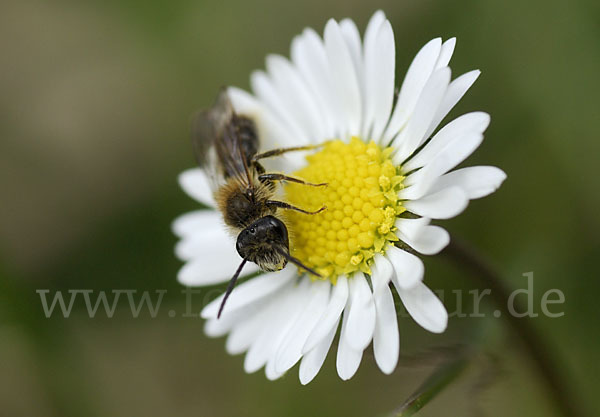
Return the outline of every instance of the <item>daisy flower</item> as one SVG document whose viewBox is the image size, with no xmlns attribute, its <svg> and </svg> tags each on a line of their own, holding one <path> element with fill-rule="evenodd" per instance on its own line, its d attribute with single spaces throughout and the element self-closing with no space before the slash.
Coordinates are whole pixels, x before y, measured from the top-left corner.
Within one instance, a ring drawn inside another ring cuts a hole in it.
<svg viewBox="0 0 600 417">
<path fill-rule="evenodd" d="M 452 80 L 449 65 L 456 39 L 433 39 L 420 50 L 409 67 L 397 97 L 395 91 L 395 43 L 392 27 L 381 10 L 371 17 L 362 40 L 353 20 L 327 21 L 322 39 L 314 30 L 307 28 L 291 42 L 291 59 L 276 55 L 266 57 L 266 71 L 255 71 L 251 77 L 252 94 L 232 87 L 227 90 L 236 112 L 254 120 L 263 149 L 314 144 L 325 144 L 307 154 L 289 153 L 269 161 L 268 170 L 281 170 L 314 183 L 328 182 L 328 187 L 311 187 L 287 183 L 282 190 L 286 201 L 310 211 L 325 205 L 327 210 L 318 214 L 284 213 L 290 236 L 290 253 L 323 276 L 321 280 L 289 264 L 283 271 L 258 274 L 235 287 L 220 318 L 216 319 L 222 295 L 201 311 L 207 335 L 215 337 L 227 335 L 226 350 L 231 354 L 245 353 L 244 368 L 249 373 L 264 368 L 268 379 L 278 378 L 300 361 L 299 378 L 304 385 L 316 377 L 339 330 L 336 363 L 338 375 L 346 381 L 356 373 L 365 349 L 373 343 L 374 358 L 381 371 L 390 374 L 396 367 L 399 354 L 399 332 L 392 285 L 410 316 L 425 329 L 438 334 L 446 329 L 448 316 L 443 304 L 423 282 L 424 266 L 419 255 L 435 255 L 449 243 L 449 234 L 430 220 L 452 218 L 464 210 L 470 199 L 483 197 L 498 189 L 506 175 L 496 167 L 480 166 L 452 170 L 479 146 L 491 118 L 483 112 L 466 113 L 438 130 L 438 125 L 478 77 L 480 71 L 471 71 Z M 228 282 L 241 260 L 235 248 L 235 239 L 227 233 L 218 210 L 200 210 L 180 216 L 174 223 L 174 233 L 182 239 L 176 246 L 176 255 L 185 262 L 178 275 L 179 282 L 187 286 L 205 286 Z M 216 205 L 205 172 L 198 168 L 183 172 L 179 178 L 182 189 L 194 199 L 214 209 Z M 242 275 L 258 272 L 256 265 L 247 263 Z"/>
</svg>

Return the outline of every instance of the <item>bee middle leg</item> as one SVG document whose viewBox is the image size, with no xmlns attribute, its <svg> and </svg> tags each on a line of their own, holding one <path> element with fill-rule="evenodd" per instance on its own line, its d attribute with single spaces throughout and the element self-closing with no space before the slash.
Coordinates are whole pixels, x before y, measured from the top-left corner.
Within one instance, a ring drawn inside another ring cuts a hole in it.
<svg viewBox="0 0 600 417">
<path fill-rule="evenodd" d="M 306 214 L 312 215 L 317 214 L 327 209 L 326 205 L 315 211 L 308 211 L 297 207 L 285 202 L 273 200 L 268 200 L 265 204 L 271 208 L 276 208 L 287 209 L 297 211 Z"/>
<path fill-rule="evenodd" d="M 327 183 L 313 183 L 307 182 L 301 179 L 277 173 L 263 173 L 258 177 L 261 182 L 268 181 L 287 181 L 309 186 L 316 186 L 314 187 L 323 186 L 327 186 Z"/>
<path fill-rule="evenodd" d="M 288 152 L 297 151 L 310 150 L 318 148 L 324 145 L 322 144 L 318 144 L 316 145 L 311 145 L 292 147 L 282 148 L 278 148 L 256 154 L 252 157 L 252 161 L 255 162 L 261 159 L 267 158 L 269 157 L 278 156 Z"/>
</svg>

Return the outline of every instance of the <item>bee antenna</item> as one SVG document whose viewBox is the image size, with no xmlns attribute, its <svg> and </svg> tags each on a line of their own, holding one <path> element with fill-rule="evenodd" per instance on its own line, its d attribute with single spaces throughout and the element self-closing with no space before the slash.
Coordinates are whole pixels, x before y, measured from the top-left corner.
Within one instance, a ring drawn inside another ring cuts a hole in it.
<svg viewBox="0 0 600 417">
<path fill-rule="evenodd" d="M 290 262 L 303 269 L 304 269 L 313 275 L 317 277 L 322 278 L 322 276 L 311 268 L 305 265 L 298 259 L 292 256 L 287 252 L 279 248 L 276 248 L 277 252 L 281 254 L 283 256 Z"/>
<path fill-rule="evenodd" d="M 244 266 L 247 261 L 248 260 L 244 259 L 243 260 L 236 271 L 234 275 L 231 279 L 226 290 L 224 297 L 219 308 L 218 314 L 217 317 L 219 319 L 221 315 L 224 308 L 226 302 L 229 297 Z"/>
</svg>

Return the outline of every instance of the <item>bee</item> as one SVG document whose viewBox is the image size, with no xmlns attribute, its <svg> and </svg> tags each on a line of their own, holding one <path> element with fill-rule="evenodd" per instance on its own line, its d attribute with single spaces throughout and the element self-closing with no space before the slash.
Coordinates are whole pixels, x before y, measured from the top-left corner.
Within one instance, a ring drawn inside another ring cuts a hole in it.
<svg viewBox="0 0 600 417">
<path fill-rule="evenodd" d="M 279 210 L 293 210 L 309 215 L 314 215 L 326 209 L 324 206 L 315 211 L 308 211 L 279 200 L 274 199 L 277 189 L 277 182 L 286 181 L 312 186 L 326 186 L 326 184 L 315 184 L 306 182 L 301 179 L 278 173 L 268 173 L 259 162 L 261 159 L 281 155 L 287 152 L 314 149 L 315 145 L 275 149 L 259 153 L 260 142 L 255 124 L 252 119 L 236 113 L 226 90 L 222 89 L 213 107 L 200 113 L 195 117 L 192 128 L 192 142 L 196 158 L 201 168 L 208 174 L 214 196 L 225 223 L 237 238 L 236 249 L 243 260 L 230 280 L 218 313 L 219 318 L 226 302 L 246 262 L 254 262 L 264 271 L 280 271 L 290 262 L 314 275 L 320 275 L 290 254 L 288 230 L 285 224 L 278 216 Z"/>
</svg>

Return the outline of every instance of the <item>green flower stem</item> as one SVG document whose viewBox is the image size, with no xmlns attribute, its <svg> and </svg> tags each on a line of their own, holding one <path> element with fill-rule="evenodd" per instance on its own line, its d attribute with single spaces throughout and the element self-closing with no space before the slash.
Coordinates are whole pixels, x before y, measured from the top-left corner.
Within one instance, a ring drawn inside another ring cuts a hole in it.
<svg viewBox="0 0 600 417">
<path fill-rule="evenodd" d="M 517 335 L 539 374 L 540 378 L 546 386 L 549 396 L 554 402 L 560 414 L 564 416 L 575 417 L 583 417 L 587 415 L 582 409 L 582 403 L 575 398 L 574 394 L 567 386 L 568 379 L 564 377 L 559 363 L 555 358 L 548 345 L 542 338 L 536 328 L 528 317 L 519 318 L 512 315 L 508 309 L 508 302 L 511 291 L 501 276 L 482 255 L 465 243 L 453 237 L 452 241 L 442 253 L 448 257 L 460 267 L 465 268 L 471 272 L 472 277 L 482 285 L 491 290 L 490 296 L 506 320 L 512 331 Z M 514 304 L 516 310 L 525 311 L 516 298 Z"/>
</svg>

